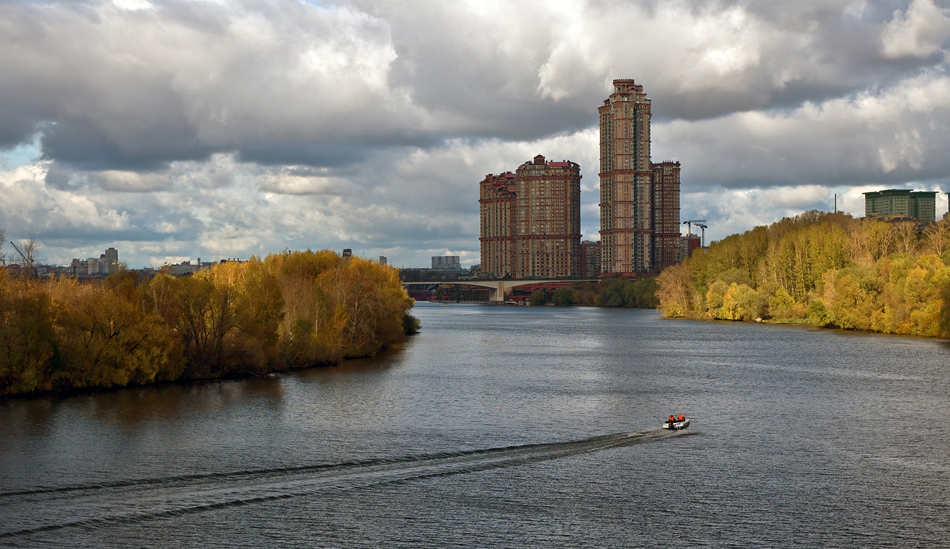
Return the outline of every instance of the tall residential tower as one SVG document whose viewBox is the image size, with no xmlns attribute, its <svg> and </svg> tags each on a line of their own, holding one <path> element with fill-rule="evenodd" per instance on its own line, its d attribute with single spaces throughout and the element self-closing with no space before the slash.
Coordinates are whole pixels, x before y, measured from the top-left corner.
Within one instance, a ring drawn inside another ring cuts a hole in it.
<svg viewBox="0 0 950 549">
<path fill-rule="evenodd" d="M 613 80 L 614 91 L 598 110 L 600 123 L 600 155 L 601 269 L 604 274 L 630 274 L 657 271 L 676 262 L 679 237 L 679 203 L 680 169 L 678 162 L 652 163 L 650 148 L 651 104 L 641 86 L 628 79 Z"/>
<path fill-rule="evenodd" d="M 570 161 L 552 162 L 539 155 L 522 165 L 514 173 L 508 172 L 498 175 L 489 174 L 480 184 L 481 271 L 491 276 L 519 278 L 560 278 L 580 275 L 580 166 Z"/>
</svg>

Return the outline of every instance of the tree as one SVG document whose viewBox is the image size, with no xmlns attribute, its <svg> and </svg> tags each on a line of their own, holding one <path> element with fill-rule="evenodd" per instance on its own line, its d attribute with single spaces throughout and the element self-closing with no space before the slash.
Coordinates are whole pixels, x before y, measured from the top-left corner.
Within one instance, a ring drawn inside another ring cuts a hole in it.
<svg viewBox="0 0 950 549">
<path fill-rule="evenodd" d="M 323 288 L 329 298 L 333 312 L 330 327 L 340 331 L 336 340 L 341 342 L 345 357 L 356 357 L 373 355 L 387 345 L 401 340 L 406 335 L 403 326 L 403 316 L 414 303 L 402 286 L 396 269 L 354 256 L 319 276 L 316 283 Z"/>
<path fill-rule="evenodd" d="M 0 269 L 0 395 L 21 394 L 50 389 L 50 369 L 56 366 L 56 350 L 53 344 L 52 323 L 52 301 L 48 292 L 34 280 L 9 280 L 4 269 Z"/>
<path fill-rule="evenodd" d="M 624 290 L 625 284 L 624 279 L 612 279 L 607 286 L 602 289 L 598 296 L 598 304 L 603 307 L 623 307 L 625 302 Z"/>
<path fill-rule="evenodd" d="M 268 269 L 277 276 L 284 304 L 283 316 L 278 326 L 278 343 L 281 360 L 288 367 L 297 368 L 338 361 L 343 358 L 342 345 L 339 335 L 342 328 L 334 325 L 335 309 L 326 288 L 317 284 L 318 277 L 323 273 L 340 266 L 343 260 L 334 252 L 327 250 L 316 252 L 308 250 L 273 254 L 264 259 Z"/>
<path fill-rule="evenodd" d="M 667 267 L 656 279 L 658 287 L 656 293 L 659 300 L 659 306 L 666 317 L 686 317 L 692 312 L 692 287 L 689 266 L 682 264 Z"/>
<path fill-rule="evenodd" d="M 529 305 L 534 306 L 541 306 L 546 304 L 547 300 L 546 294 L 543 289 L 537 289 L 531 293 L 528 301 Z"/>
<path fill-rule="evenodd" d="M 189 378 L 216 377 L 225 373 L 226 362 L 229 357 L 225 347 L 225 337 L 236 327 L 234 312 L 232 306 L 233 288 L 216 288 L 211 280 L 195 276 L 175 277 L 165 274 L 159 274 L 151 282 L 156 310 L 177 336 L 185 357 L 185 367 L 184 376 Z"/>
<path fill-rule="evenodd" d="M 898 222 L 893 225 L 894 237 L 894 245 L 898 253 L 902 253 L 906 255 L 910 255 L 916 251 L 919 234 L 917 230 L 917 224 L 914 222 Z"/>
<path fill-rule="evenodd" d="M 227 366 L 227 374 L 242 373 L 265 374 L 270 364 L 275 362 L 278 354 L 279 328 L 283 315 L 284 302 L 278 278 L 259 258 L 253 257 L 245 262 L 230 262 L 218 265 L 212 269 L 199 273 L 199 277 L 209 279 L 217 291 L 226 295 L 227 303 L 233 317 L 233 329 L 222 335 L 221 349 Z"/>
<path fill-rule="evenodd" d="M 924 232 L 924 240 L 930 252 L 937 255 L 942 255 L 950 246 L 950 220 L 944 218 L 937 222 L 929 225 Z M 1 238 L 3 233 L 0 233 Z"/>
<path fill-rule="evenodd" d="M 60 279 L 53 285 L 53 293 L 57 306 L 56 322 L 57 344 L 62 356 L 63 367 L 54 377 L 54 384 L 61 388 L 104 387 L 121 386 L 154 382 L 161 371 L 180 364 L 173 345 L 169 345 L 170 333 L 160 317 L 143 309 L 140 297 L 135 285 L 135 276 L 126 271 L 111 275 L 106 284 L 81 284 L 72 279 Z"/>
<path fill-rule="evenodd" d="M 796 318 L 794 311 L 795 300 L 791 296 L 784 287 L 780 286 L 768 300 L 769 316 L 775 319 L 782 320 L 787 320 Z"/>
<path fill-rule="evenodd" d="M 561 306 L 568 306 L 572 304 L 572 299 L 573 291 L 569 288 L 560 288 L 553 293 L 552 300 L 554 305 Z"/>
</svg>

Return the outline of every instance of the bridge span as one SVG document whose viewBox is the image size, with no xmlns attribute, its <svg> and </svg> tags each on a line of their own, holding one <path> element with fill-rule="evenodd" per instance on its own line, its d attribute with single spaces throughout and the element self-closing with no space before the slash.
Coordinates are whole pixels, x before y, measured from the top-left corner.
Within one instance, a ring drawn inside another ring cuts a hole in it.
<svg viewBox="0 0 950 549">
<path fill-rule="evenodd" d="M 440 285 L 471 286 L 489 288 L 489 302 L 498 304 L 504 303 L 508 294 L 515 288 L 535 286 L 548 287 L 567 287 L 579 282 L 597 282 L 599 279 L 554 279 L 544 280 L 522 279 L 504 279 L 500 280 L 458 280 L 402 282 L 407 289 L 411 286 L 431 286 Z"/>
</svg>

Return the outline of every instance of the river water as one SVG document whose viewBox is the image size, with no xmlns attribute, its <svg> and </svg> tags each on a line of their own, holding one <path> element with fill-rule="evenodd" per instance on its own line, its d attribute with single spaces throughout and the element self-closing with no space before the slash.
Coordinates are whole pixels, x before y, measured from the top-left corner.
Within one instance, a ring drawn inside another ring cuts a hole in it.
<svg viewBox="0 0 950 549">
<path fill-rule="evenodd" d="M 950 347 L 941 341 L 736 323 L 713 323 L 662 319 L 656 311 L 417 304 L 414 313 L 422 320 L 423 332 L 384 356 L 338 366 L 256 379 L 134 389 L 95 395 L 0 402 L 0 546 L 213 547 L 936 547 L 950 544 Z M 658 428 L 666 415 L 682 412 L 694 417 L 691 429 L 673 434 Z"/>
</svg>

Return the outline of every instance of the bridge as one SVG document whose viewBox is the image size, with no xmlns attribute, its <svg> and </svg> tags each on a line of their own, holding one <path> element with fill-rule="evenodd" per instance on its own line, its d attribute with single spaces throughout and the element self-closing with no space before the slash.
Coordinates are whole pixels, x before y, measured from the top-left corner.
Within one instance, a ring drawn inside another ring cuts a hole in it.
<svg viewBox="0 0 950 549">
<path fill-rule="evenodd" d="M 501 280 L 450 280 L 406 282 L 402 283 L 407 289 L 411 286 L 428 286 L 447 285 L 480 287 L 489 289 L 489 303 L 501 304 L 505 302 L 505 297 L 514 289 L 534 286 L 547 288 L 556 287 L 567 287 L 580 282 L 597 282 L 599 279 L 556 279 L 544 280 L 522 279 L 505 279 Z"/>
</svg>

